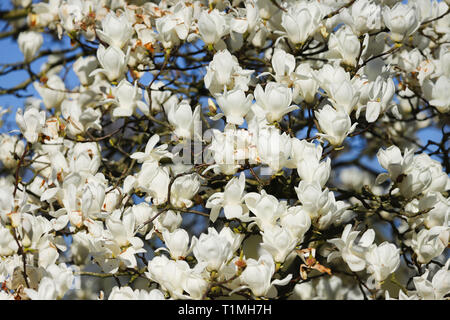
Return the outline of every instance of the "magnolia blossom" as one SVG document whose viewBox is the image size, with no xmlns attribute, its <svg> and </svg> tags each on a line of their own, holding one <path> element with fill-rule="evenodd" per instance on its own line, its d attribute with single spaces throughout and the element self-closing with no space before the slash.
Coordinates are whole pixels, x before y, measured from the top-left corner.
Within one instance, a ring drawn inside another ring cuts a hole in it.
<svg viewBox="0 0 450 320">
<path fill-rule="evenodd" d="M 411 247 L 412 247 L 418 258 L 417 258 L 419 262 L 424 264 L 429 262 L 434 258 L 440 255 L 448 245 L 450 231 L 448 227 L 439 226 L 435 226 L 429 230 L 425 229 L 422 230 L 418 233 L 413 235 L 412 243 Z"/>
<path fill-rule="evenodd" d="M 328 140 L 332 145 L 336 146 L 340 146 L 343 142 L 346 137 L 353 132 L 356 127 L 357 123 L 351 124 L 350 118 L 348 114 L 342 111 L 337 111 L 329 105 L 325 105 L 321 110 L 315 112 L 316 117 L 318 120 L 320 128 L 323 133 L 318 134 L 322 137 Z"/>
<path fill-rule="evenodd" d="M 386 26 L 390 29 L 391 33 L 391 37 L 395 42 L 400 42 L 406 37 L 412 34 L 416 31 L 420 24 L 420 20 L 419 15 L 417 8 L 409 3 L 405 4 L 398 2 L 392 8 L 386 7 L 383 8 L 383 19 Z"/>
<path fill-rule="evenodd" d="M 322 18 L 322 13 L 320 8 L 318 4 L 314 3 L 299 3 L 289 7 L 287 11 L 284 12 L 282 16 L 282 20 L 281 24 L 286 31 L 287 36 L 290 41 L 295 44 L 301 44 L 305 42 L 310 35 L 314 33 L 319 26 L 320 22 Z"/>
<path fill-rule="evenodd" d="M 286 285 L 292 277 L 291 273 L 283 279 L 278 279 L 272 280 L 272 277 L 275 271 L 275 265 L 270 255 L 266 254 L 261 256 L 258 260 L 250 259 L 246 260 L 246 266 L 245 270 L 241 273 L 240 279 L 244 286 L 239 288 L 249 288 L 255 296 L 261 296 L 272 295 L 277 294 L 273 292 L 275 289 L 274 285 Z"/>
<path fill-rule="evenodd" d="M 41 84 L 42 83 L 35 83 L 34 86 L 42 98 L 44 104 L 47 109 L 58 108 L 65 97 L 65 87 L 64 83 L 59 76 L 55 75 L 50 75 L 45 83 Z"/>
<path fill-rule="evenodd" d="M 125 13 L 118 17 L 115 13 L 111 12 L 102 20 L 102 30 L 97 29 L 96 33 L 100 39 L 110 45 L 118 48 L 122 48 L 130 39 L 133 33 L 133 29 Z"/>
<path fill-rule="evenodd" d="M 257 106 L 261 108 L 266 115 L 267 120 L 270 122 L 279 121 L 286 114 L 294 110 L 299 109 L 299 106 L 291 106 L 292 98 L 292 90 L 286 86 L 273 82 L 271 82 L 266 85 L 264 89 L 258 84 L 255 89 L 255 97 Z"/>
<path fill-rule="evenodd" d="M 224 16 L 216 9 L 215 9 L 210 12 L 203 11 L 200 15 L 198 22 L 198 27 L 200 35 L 205 44 L 210 45 L 216 44 L 221 38 L 221 37 L 225 35 L 227 31 L 227 24 Z"/>
<path fill-rule="evenodd" d="M 358 231 L 351 231 L 353 225 L 347 224 L 342 234 L 341 238 L 327 240 L 338 248 L 339 252 L 332 252 L 327 258 L 328 262 L 332 260 L 339 256 L 347 263 L 349 267 L 353 272 L 362 271 L 366 266 L 365 254 L 366 254 L 368 249 L 372 244 L 375 237 L 375 233 L 373 229 L 370 229 L 365 232 L 364 233 L 357 243 L 355 241 L 358 236 L 360 232 Z"/>
<path fill-rule="evenodd" d="M 27 31 L 25 32 L 21 32 L 18 37 L 18 42 L 19 48 L 23 54 L 24 55 L 25 61 L 31 61 L 34 57 L 40 48 L 43 42 L 43 38 L 42 34 L 37 32 L 31 31 Z"/>
<path fill-rule="evenodd" d="M 106 49 L 103 45 L 99 45 L 97 52 L 97 58 L 99 62 L 102 67 L 101 69 L 97 69 L 90 73 L 90 76 L 100 73 L 105 75 L 109 81 L 114 81 L 118 80 L 122 78 L 126 70 L 127 66 L 127 62 L 129 55 L 128 53 L 125 54 L 122 50 L 116 47 L 111 46 Z"/>
<path fill-rule="evenodd" d="M 400 259 L 399 250 L 393 243 L 384 242 L 378 246 L 373 244 L 369 247 L 368 251 L 365 256 L 367 264 L 367 271 L 373 276 L 375 280 L 379 282 L 383 281 L 391 274 L 396 271 L 400 264 Z"/>
<path fill-rule="evenodd" d="M 205 206 L 207 208 L 211 208 L 210 218 L 212 222 L 215 222 L 220 213 L 220 209 L 223 208 L 225 217 L 228 219 L 232 219 L 234 218 L 241 219 L 245 221 L 248 211 L 247 207 L 243 204 L 245 184 L 245 176 L 242 172 L 239 177 L 240 178 L 233 177 L 227 184 L 224 189 L 224 192 L 218 192 L 213 194 L 208 200 Z"/>
<path fill-rule="evenodd" d="M 217 119 L 217 116 L 225 115 L 227 122 L 233 124 L 242 125 L 244 121 L 244 117 L 249 111 L 252 104 L 253 98 L 253 94 L 246 96 L 244 91 L 239 89 L 235 89 L 230 91 L 226 91 L 221 95 L 216 98 L 219 106 L 224 114 L 219 114 L 213 119 Z"/>
</svg>

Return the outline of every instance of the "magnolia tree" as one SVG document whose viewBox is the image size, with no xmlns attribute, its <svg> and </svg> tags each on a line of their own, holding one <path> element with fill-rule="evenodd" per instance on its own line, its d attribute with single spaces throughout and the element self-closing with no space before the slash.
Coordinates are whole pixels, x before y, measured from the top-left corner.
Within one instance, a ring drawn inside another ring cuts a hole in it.
<svg viewBox="0 0 450 320">
<path fill-rule="evenodd" d="M 449 1 L 332 0 L 164 0 L 160 1 L 122 0 L 13 0 L 0 14 L 3 24 L 2 39 L 14 39 L 23 55 L 17 56 L 14 63 L 1 63 L 2 95 L 18 96 L 19 109 L 4 105 L 0 113 L 14 113 L 15 127 L 4 129 L 0 139 L 0 299 L 447 299 L 450 292 L 450 277 L 448 253 L 450 203 L 449 199 L 450 23 Z M 15 72 L 27 74 L 22 83 L 10 84 Z M 422 135 L 424 127 L 434 134 Z"/>
</svg>

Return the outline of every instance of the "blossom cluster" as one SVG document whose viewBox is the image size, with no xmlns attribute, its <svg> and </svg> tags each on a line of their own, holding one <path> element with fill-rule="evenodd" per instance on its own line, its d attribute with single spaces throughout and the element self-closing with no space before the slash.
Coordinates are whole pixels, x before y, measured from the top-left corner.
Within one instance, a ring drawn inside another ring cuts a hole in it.
<svg viewBox="0 0 450 320">
<path fill-rule="evenodd" d="M 0 77 L 20 69 L 28 71 L 29 81 L 22 86 L 0 89 L 2 96 L 32 87 L 35 92 L 14 115 L 17 129 L 0 135 L 0 299 L 206 299 L 215 298 L 278 299 L 446 299 L 450 292 L 448 248 L 450 225 L 448 124 L 450 108 L 450 1 L 332 0 L 164 0 L 157 3 L 135 0 L 51 0 L 47 1 L 13 0 L 11 6 L 18 12 L 8 22 L 23 56 L 20 63 L 2 66 Z M 438 128 L 442 139 L 421 142 L 419 132 L 425 128 Z M 67 48 L 56 50 L 48 35 L 56 42 L 71 41 Z M 47 60 L 37 68 L 35 63 L 44 56 Z M 69 71 L 78 84 L 70 85 Z M 378 167 L 366 164 L 372 159 Z"/>
</svg>

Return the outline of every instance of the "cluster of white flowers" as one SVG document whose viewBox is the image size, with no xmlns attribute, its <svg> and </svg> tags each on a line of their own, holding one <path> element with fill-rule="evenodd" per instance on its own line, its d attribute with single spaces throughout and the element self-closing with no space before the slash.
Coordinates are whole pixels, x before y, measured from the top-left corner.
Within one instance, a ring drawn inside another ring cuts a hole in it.
<svg viewBox="0 0 450 320">
<path fill-rule="evenodd" d="M 22 62 L 0 68 L 0 77 L 23 67 L 31 77 L 23 87 L 0 88 L 1 96 L 33 85 L 38 95 L 27 99 L 15 116 L 18 130 L 0 135 L 0 299 L 104 298 L 113 299 L 203 299 L 225 297 L 311 299 L 360 299 L 364 298 L 445 299 L 450 292 L 448 249 L 450 226 L 448 121 L 450 106 L 450 1 L 322 0 L 165 0 L 158 3 L 132 0 L 53 0 L 38 2 L 14 0 L 14 9 L 27 12 L 14 20 Z M 439 128 L 442 139 L 422 143 L 416 134 L 427 126 Z M 71 41 L 68 49 L 48 49 L 48 34 Z M 367 162 L 374 156 L 385 171 L 369 168 Z M 48 58 L 37 72 L 33 64 L 44 56 Z M 364 145 L 356 156 L 352 152 L 362 140 Z M 78 83 L 75 87 L 67 81 L 68 73 Z"/>
</svg>

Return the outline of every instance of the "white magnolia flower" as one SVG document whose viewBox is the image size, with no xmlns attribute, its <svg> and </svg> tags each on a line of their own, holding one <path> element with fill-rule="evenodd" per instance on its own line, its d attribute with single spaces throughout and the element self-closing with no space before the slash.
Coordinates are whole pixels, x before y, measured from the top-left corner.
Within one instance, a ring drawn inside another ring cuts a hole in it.
<svg viewBox="0 0 450 320">
<path fill-rule="evenodd" d="M 399 254 L 400 250 L 393 244 L 388 242 L 384 242 L 378 246 L 376 244 L 372 244 L 369 248 L 365 256 L 367 264 L 367 270 L 377 282 L 381 282 L 385 280 L 389 275 L 396 271 L 400 264 L 400 256 Z"/>
<path fill-rule="evenodd" d="M 273 196 L 266 193 L 265 190 L 261 190 L 261 194 L 252 192 L 245 195 L 244 199 L 246 205 L 255 216 L 253 219 L 258 226 L 261 230 L 265 230 L 266 227 L 270 227 L 276 224 L 276 222 L 287 210 L 285 202 L 279 202 L 277 198 Z"/>
<path fill-rule="evenodd" d="M 430 104 L 434 106 L 442 113 L 447 113 L 450 109 L 450 78 L 444 75 L 440 76 L 434 84 L 432 84 L 431 91 L 431 97 Z"/>
<path fill-rule="evenodd" d="M 241 172 L 239 178 L 233 177 L 227 184 L 224 189 L 224 192 L 217 192 L 210 196 L 205 206 L 207 208 L 211 208 L 210 219 L 214 223 L 220 213 L 220 209 L 223 208 L 226 219 L 240 219 L 247 220 L 248 209 L 245 204 L 243 204 L 244 197 L 245 183 L 245 174 Z"/>
<path fill-rule="evenodd" d="M 255 296 L 276 296 L 276 290 L 274 285 L 278 285 L 282 286 L 287 284 L 292 279 L 292 274 L 290 274 L 283 279 L 279 279 L 271 280 L 275 272 L 275 264 L 271 256 L 266 253 L 259 258 L 258 261 L 251 259 L 246 259 L 246 267 L 239 278 L 244 285 L 238 289 L 249 288 Z"/>
<path fill-rule="evenodd" d="M 117 286 L 113 287 L 109 296 L 107 300 L 165 300 L 164 294 L 160 290 L 156 289 L 152 289 L 151 291 L 147 291 L 143 289 L 137 289 L 133 290 L 130 286 L 124 286 L 120 287 Z"/>
<path fill-rule="evenodd" d="M 337 257 L 341 256 L 343 260 L 347 263 L 350 269 L 354 272 L 361 271 L 365 269 L 366 265 L 365 255 L 368 249 L 372 244 L 375 238 L 375 233 L 373 229 L 366 230 L 357 243 L 355 241 L 358 236 L 360 232 L 358 231 L 351 231 L 353 225 L 347 224 L 342 234 L 341 238 L 337 238 L 328 240 L 328 242 L 332 243 L 338 248 L 338 252 L 335 251 L 328 255 L 327 261 L 331 261 Z"/>
<path fill-rule="evenodd" d="M 415 253 L 416 253 L 418 262 L 425 264 L 429 262 L 434 258 L 438 256 L 447 248 L 450 234 L 450 229 L 446 226 L 436 226 L 430 229 L 422 229 L 419 233 L 415 233 L 411 242 L 411 246 Z"/>
<path fill-rule="evenodd" d="M 161 17 L 157 18 L 155 22 L 158 33 L 158 38 L 161 42 L 164 48 L 168 49 L 180 43 L 180 40 L 186 40 L 188 37 L 189 29 L 190 29 L 193 12 L 193 8 L 190 6 L 186 6 L 186 4 L 182 2 L 178 2 L 177 4 L 171 7 L 171 14 L 167 14 Z"/>
<path fill-rule="evenodd" d="M 135 111 L 137 107 L 141 109 L 145 109 L 147 107 L 142 100 L 142 95 L 136 81 L 133 85 L 125 79 L 122 79 L 117 87 L 113 88 L 113 99 L 107 99 L 102 103 L 108 103 L 112 102 L 115 106 L 112 113 L 113 117 L 130 117 Z"/>
<path fill-rule="evenodd" d="M 420 25 L 420 19 L 419 12 L 415 6 L 410 3 L 405 4 L 401 2 L 397 2 L 392 8 L 386 7 L 383 8 L 383 19 L 386 26 L 390 29 L 391 33 L 391 37 L 395 42 L 400 42 L 406 37 L 410 36 L 417 30 Z"/>
<path fill-rule="evenodd" d="M 43 42 L 43 37 L 41 33 L 33 31 L 23 31 L 25 32 L 20 32 L 17 40 L 20 51 L 24 54 L 25 62 L 31 61 L 39 50 Z"/>
<path fill-rule="evenodd" d="M 291 251 L 296 247 L 298 239 L 291 234 L 286 228 L 276 225 L 271 225 L 270 227 L 266 227 L 262 233 L 262 240 L 261 247 L 271 254 L 275 262 L 283 263 L 289 254 L 293 252 Z"/>
<path fill-rule="evenodd" d="M 199 129 L 200 123 L 200 119 L 201 105 L 197 106 L 193 112 L 187 100 L 183 100 L 178 104 L 174 104 L 169 106 L 166 110 L 167 116 L 170 124 L 174 126 L 174 134 L 181 138 L 187 138 L 185 139 L 193 138 L 196 133 Z"/>
<path fill-rule="evenodd" d="M 378 76 L 375 82 L 371 86 L 369 93 L 369 100 L 367 104 L 366 115 L 366 119 L 368 122 L 372 122 L 376 121 L 381 114 L 389 107 L 395 92 L 395 86 L 394 81 L 390 78 L 384 80 L 382 76 Z"/>
<path fill-rule="evenodd" d="M 101 40 L 112 46 L 119 48 L 123 48 L 131 38 L 134 32 L 131 24 L 126 14 L 123 14 L 118 17 L 114 12 L 110 12 L 102 21 L 102 30 L 97 29 L 96 33 Z"/>
<path fill-rule="evenodd" d="M 208 234 L 202 233 L 198 239 L 193 249 L 193 253 L 198 262 L 204 262 L 206 265 L 208 270 L 213 271 L 219 271 L 223 264 L 230 260 L 232 258 L 233 252 L 231 244 L 226 237 L 218 233 L 216 229 L 212 228 L 208 228 Z M 192 238 L 196 240 L 196 237 Z"/>
<path fill-rule="evenodd" d="M 317 30 L 322 19 L 322 12 L 318 4 L 314 2 L 308 3 L 299 2 L 289 7 L 287 11 L 283 12 L 281 26 L 285 29 L 288 39 L 295 45 L 303 44 L 308 38 L 311 35 Z"/>
<path fill-rule="evenodd" d="M 213 118 L 215 120 L 224 115 L 225 115 L 227 123 L 241 125 L 244 123 L 244 118 L 249 111 L 252 104 L 253 98 L 252 93 L 246 96 L 244 91 L 239 89 L 235 89 L 230 91 L 226 91 L 222 94 L 217 96 L 216 99 L 219 106 L 223 112 L 223 114 L 219 114 Z"/>
<path fill-rule="evenodd" d="M 361 46 L 358 37 L 353 32 L 350 27 L 343 26 L 334 33 L 330 35 L 328 46 L 330 51 L 330 57 L 336 56 L 342 59 L 342 62 L 347 65 L 354 66 L 358 64 L 357 60 L 360 55 Z"/>
<path fill-rule="evenodd" d="M 189 236 L 185 229 L 177 229 L 172 232 L 168 230 L 162 231 L 163 238 L 169 252 L 172 258 L 176 260 L 180 259 L 184 259 L 192 250 L 196 243 L 197 242 L 193 241 L 191 243 L 189 247 Z"/>
<path fill-rule="evenodd" d="M 90 73 L 90 76 L 93 76 L 99 73 L 101 73 L 105 75 L 109 81 L 116 81 L 121 79 L 124 75 L 127 69 L 127 64 L 129 56 L 129 48 L 126 54 L 120 49 L 116 47 L 111 46 L 106 49 L 103 45 L 100 44 L 97 50 L 97 58 L 102 68 L 97 69 Z"/>
<path fill-rule="evenodd" d="M 57 75 L 53 74 L 48 77 L 47 81 L 43 84 L 39 83 L 34 83 L 34 87 L 39 94 L 42 98 L 44 104 L 47 109 L 51 109 L 53 108 L 58 109 L 61 103 L 65 97 L 65 90 L 66 90 L 63 80 Z"/>
<path fill-rule="evenodd" d="M 209 12 L 207 11 L 202 11 L 198 20 L 198 28 L 200 36 L 206 45 L 213 45 L 219 42 L 220 39 L 227 33 L 228 29 L 228 25 L 225 16 L 216 9 Z"/>
<path fill-rule="evenodd" d="M 435 273 L 431 281 L 428 280 L 429 270 L 426 270 L 422 276 L 418 277 L 414 277 L 413 280 L 416 290 L 416 294 L 420 297 L 425 300 L 438 300 L 445 299 L 444 297 L 450 293 L 450 269 L 449 271 L 450 260 L 447 260 L 444 266 Z"/>
<path fill-rule="evenodd" d="M 163 158 L 172 158 L 173 155 L 168 151 L 167 152 L 168 144 L 163 144 L 156 147 L 156 145 L 160 139 L 159 134 L 154 134 L 148 141 L 144 152 L 136 152 L 131 155 L 131 159 L 136 159 L 139 163 L 146 162 L 146 163 L 153 162 L 159 162 Z"/>
<path fill-rule="evenodd" d="M 82 85 L 86 86 L 91 85 L 94 81 L 94 77 L 90 76 L 91 73 L 97 68 L 98 64 L 98 62 L 95 56 L 89 56 L 85 57 L 81 56 L 75 61 L 73 65 L 73 69 L 79 80 Z"/>
<path fill-rule="evenodd" d="M 269 82 L 264 89 L 258 84 L 256 87 L 254 92 L 257 106 L 262 109 L 265 114 L 268 121 L 273 122 L 281 120 L 283 116 L 290 112 L 300 108 L 297 106 L 291 106 L 292 98 L 292 90 L 284 85 L 277 83 L 273 82 Z"/>
<path fill-rule="evenodd" d="M 24 290 L 28 297 L 32 300 L 54 300 L 57 298 L 57 294 L 56 287 L 54 282 L 51 278 L 47 277 L 45 277 L 40 281 L 39 286 L 37 290 L 26 288 Z"/>
<path fill-rule="evenodd" d="M 194 203 L 191 199 L 196 195 L 199 190 L 200 186 L 200 180 L 198 174 L 194 173 L 193 174 L 185 175 L 176 178 L 172 184 L 170 192 L 170 201 L 173 206 L 179 208 L 187 208 L 191 207 Z"/>
<path fill-rule="evenodd" d="M 353 132 L 357 125 L 357 123 L 351 124 L 351 121 L 349 115 L 343 111 L 337 111 L 329 105 L 325 105 L 320 111 L 314 111 L 319 124 L 321 133 L 317 134 L 326 139 L 334 146 L 341 146 L 344 140 L 349 134 Z"/>
<path fill-rule="evenodd" d="M 22 115 L 22 109 L 19 109 L 16 114 L 16 122 L 26 140 L 30 143 L 35 143 L 37 141 L 46 121 L 46 116 L 45 111 L 39 111 L 39 109 L 33 108 L 27 108 Z"/>
<path fill-rule="evenodd" d="M 302 241 L 305 234 L 309 229 L 311 225 L 311 219 L 308 213 L 300 206 L 295 206 L 289 208 L 286 213 L 280 219 L 280 225 L 290 233 L 292 237 L 297 238 L 297 241 Z"/>
<path fill-rule="evenodd" d="M 276 173 L 284 167 L 292 167 L 292 162 L 290 158 L 292 151 L 292 141 L 289 135 L 285 133 L 280 134 L 280 130 L 273 127 L 268 127 L 268 128 L 261 130 L 257 139 L 256 145 L 257 151 L 258 156 L 261 163 L 266 164 Z"/>
</svg>

